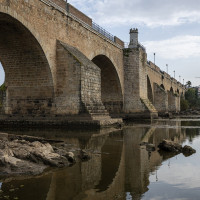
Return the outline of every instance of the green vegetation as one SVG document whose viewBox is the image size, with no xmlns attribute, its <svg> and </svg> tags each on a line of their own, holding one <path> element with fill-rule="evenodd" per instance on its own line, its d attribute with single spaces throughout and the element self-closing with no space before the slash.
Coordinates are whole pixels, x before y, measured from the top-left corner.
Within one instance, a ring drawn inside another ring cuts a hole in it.
<svg viewBox="0 0 200 200">
<path fill-rule="evenodd" d="M 5 83 L 3 83 L 0 87 L 0 91 L 6 91 Z"/>
<path fill-rule="evenodd" d="M 200 109 L 200 98 L 198 97 L 197 88 L 188 88 L 188 89 L 185 94 L 185 99 L 182 98 L 181 101 L 181 110 L 194 109 Z M 190 81 L 189 85 L 191 83 Z"/>
</svg>

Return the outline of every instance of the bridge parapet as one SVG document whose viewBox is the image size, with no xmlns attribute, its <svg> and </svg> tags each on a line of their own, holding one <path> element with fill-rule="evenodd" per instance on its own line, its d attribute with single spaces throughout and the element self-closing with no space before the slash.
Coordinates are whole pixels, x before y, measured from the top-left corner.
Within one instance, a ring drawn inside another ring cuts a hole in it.
<svg viewBox="0 0 200 200">
<path fill-rule="evenodd" d="M 51 0 L 51 1 L 60 7 L 64 9 L 66 9 L 67 3 L 67 1 L 63 0 Z"/>
<path fill-rule="evenodd" d="M 67 3 L 66 8 L 67 8 L 67 12 L 72 14 L 73 15 L 77 17 L 84 22 L 90 26 L 92 26 L 92 19 L 90 18 L 86 15 L 77 9 L 73 6 L 71 4 Z"/>
<path fill-rule="evenodd" d="M 163 71 L 156 65 L 150 61 L 147 61 L 147 62 L 146 66 L 150 69 L 159 74 L 157 75 L 163 78 L 161 79 L 166 79 L 171 82 L 171 84 L 177 85 L 177 87 L 179 87 L 183 89 L 184 90 L 185 90 L 185 86 L 174 78 L 172 77 L 167 73 Z"/>
</svg>

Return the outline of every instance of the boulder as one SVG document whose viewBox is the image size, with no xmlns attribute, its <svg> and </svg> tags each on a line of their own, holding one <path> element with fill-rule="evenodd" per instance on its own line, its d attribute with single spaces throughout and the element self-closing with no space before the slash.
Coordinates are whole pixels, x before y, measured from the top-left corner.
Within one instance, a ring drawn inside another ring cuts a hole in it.
<svg viewBox="0 0 200 200">
<path fill-rule="evenodd" d="M 179 144 L 172 141 L 167 140 L 163 140 L 158 146 L 160 150 L 166 151 L 169 152 L 178 153 L 182 153 L 186 156 L 190 156 L 191 154 L 196 153 L 196 150 L 191 147 L 186 145 L 183 148 L 182 145 Z"/>
<path fill-rule="evenodd" d="M 186 155 L 186 157 L 191 155 L 197 152 L 196 151 L 196 150 L 191 147 L 187 145 L 185 145 L 182 149 L 182 153 L 183 153 L 185 157 Z"/>
<path fill-rule="evenodd" d="M 176 143 L 175 143 L 172 141 L 167 140 L 163 140 L 158 146 L 160 150 L 166 151 L 169 152 L 180 153 L 182 150 L 182 146 L 180 144 Z"/>
</svg>

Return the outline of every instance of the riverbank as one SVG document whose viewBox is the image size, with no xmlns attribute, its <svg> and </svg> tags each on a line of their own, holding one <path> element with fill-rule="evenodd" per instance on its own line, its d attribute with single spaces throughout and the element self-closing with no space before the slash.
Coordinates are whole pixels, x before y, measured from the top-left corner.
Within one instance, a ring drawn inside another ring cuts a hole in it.
<svg viewBox="0 0 200 200">
<path fill-rule="evenodd" d="M 77 149 L 72 146 L 70 146 L 61 140 L 55 140 L 47 139 L 40 137 L 36 137 L 24 135 L 17 135 L 5 133 L 0 133 L 0 177 L 20 176 L 24 176 L 37 175 L 42 173 L 46 170 L 52 168 L 59 168 L 68 167 L 74 164 L 78 161 L 85 161 L 90 158 L 89 154 L 85 151 L 81 149 Z"/>
</svg>

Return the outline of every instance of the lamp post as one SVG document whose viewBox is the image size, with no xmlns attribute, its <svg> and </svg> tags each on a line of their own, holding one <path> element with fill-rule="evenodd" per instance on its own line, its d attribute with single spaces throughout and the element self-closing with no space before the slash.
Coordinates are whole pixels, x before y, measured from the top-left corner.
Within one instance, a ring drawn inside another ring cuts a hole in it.
<svg viewBox="0 0 200 200">
<path fill-rule="evenodd" d="M 166 64 L 166 71 L 168 75 L 168 64 Z"/>
<path fill-rule="evenodd" d="M 183 86 L 184 84 L 184 78 L 183 80 Z"/>
<path fill-rule="evenodd" d="M 181 76 L 179 74 L 179 82 L 181 82 Z"/>
<path fill-rule="evenodd" d="M 174 73 L 174 80 L 175 78 L 175 70 L 173 71 Z"/>
<path fill-rule="evenodd" d="M 154 66 L 155 64 L 155 57 L 156 53 L 154 53 Z"/>
</svg>

